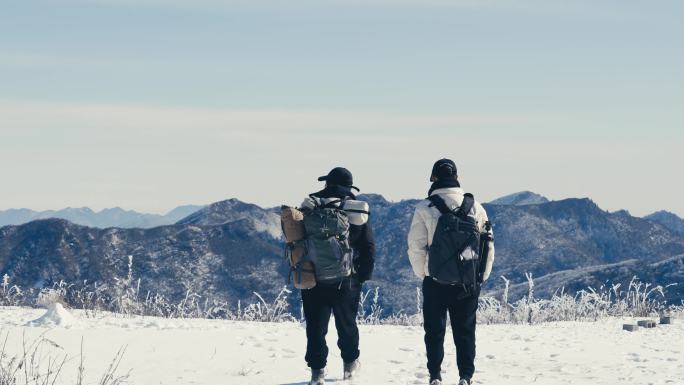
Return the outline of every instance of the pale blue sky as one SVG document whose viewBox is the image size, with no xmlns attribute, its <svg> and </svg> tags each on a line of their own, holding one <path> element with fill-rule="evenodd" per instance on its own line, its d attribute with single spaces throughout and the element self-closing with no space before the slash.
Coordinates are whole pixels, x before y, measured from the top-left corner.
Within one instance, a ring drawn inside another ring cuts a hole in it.
<svg viewBox="0 0 684 385">
<path fill-rule="evenodd" d="M 337 164 L 349 166 L 364 191 L 381 193 L 394 200 L 425 195 L 430 164 L 442 155 L 456 159 L 466 188 L 484 201 L 526 188 L 556 199 L 587 195 L 608 210 L 625 208 L 639 215 L 666 208 L 684 216 L 684 184 L 680 181 L 684 140 L 684 49 L 684 3 L 677 1 L 340 0 L 264 1 L 204 0 L 29 0 L 4 2 L 0 16 L 0 161 L 3 165 L 0 207 L 60 208 L 66 206 L 121 207 L 160 212 L 182 203 L 205 203 L 234 196 L 264 205 L 296 203 L 304 193 L 319 186 L 315 178 Z"/>
</svg>

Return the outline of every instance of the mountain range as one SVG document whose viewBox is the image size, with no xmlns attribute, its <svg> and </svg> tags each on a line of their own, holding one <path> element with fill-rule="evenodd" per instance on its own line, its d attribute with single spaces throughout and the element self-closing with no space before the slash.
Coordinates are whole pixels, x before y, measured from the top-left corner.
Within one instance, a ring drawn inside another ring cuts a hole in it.
<svg viewBox="0 0 684 385">
<path fill-rule="evenodd" d="M 141 278 L 142 291 L 156 292 L 179 299 L 189 290 L 218 299 L 232 301 L 253 299 L 253 291 L 272 297 L 287 283 L 287 267 L 283 259 L 283 247 L 277 210 L 230 199 L 204 207 L 173 224 L 149 229 L 97 228 L 78 225 L 62 219 L 49 219 L 0 228 L 0 273 L 9 275 L 14 282 L 26 286 L 43 286 L 62 280 L 73 282 L 84 280 L 112 283 L 126 274 L 129 255 L 133 257 L 134 273 Z M 684 235 L 654 218 L 637 218 L 624 211 L 612 213 L 602 210 L 591 199 L 569 199 L 554 201 L 525 193 L 516 197 L 499 200 L 484 205 L 494 226 L 497 257 L 492 277 L 482 289 L 493 294 L 501 289 L 503 275 L 513 282 L 512 297 L 524 295 L 525 272 L 531 272 L 535 278 L 535 293 L 539 296 L 549 295 L 561 287 L 571 291 L 600 286 L 608 281 L 627 282 L 635 275 L 646 281 L 663 284 L 680 284 L 667 289 L 668 300 L 679 303 L 684 297 Z M 359 197 L 369 202 L 377 249 L 376 270 L 369 287 L 379 286 L 382 292 L 381 301 L 386 311 L 413 311 L 415 307 L 415 290 L 421 283 L 414 276 L 406 255 L 406 235 L 417 200 L 388 201 L 380 195 L 366 194 Z"/>
<path fill-rule="evenodd" d="M 131 228 L 149 228 L 174 224 L 179 220 L 204 207 L 196 205 L 184 205 L 176 208 L 163 215 L 142 213 L 131 210 L 125 210 L 118 207 L 105 209 L 97 212 L 87 207 L 77 208 L 67 208 L 59 210 L 36 211 L 28 209 L 18 209 L 0 210 L 0 226 L 15 225 L 21 225 L 36 220 L 54 218 L 67 220 L 73 223 L 89 227 L 106 228 L 112 227 Z"/>
</svg>

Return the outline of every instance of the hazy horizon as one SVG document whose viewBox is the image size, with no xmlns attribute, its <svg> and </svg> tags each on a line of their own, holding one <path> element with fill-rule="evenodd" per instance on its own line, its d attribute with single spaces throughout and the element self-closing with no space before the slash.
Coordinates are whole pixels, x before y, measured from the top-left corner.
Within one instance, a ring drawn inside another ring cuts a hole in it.
<svg viewBox="0 0 684 385">
<path fill-rule="evenodd" d="M 96 213 L 111 209 L 121 209 L 127 211 L 134 211 L 141 214 L 149 214 L 164 215 L 168 214 L 175 209 L 186 206 L 206 206 L 220 201 L 232 199 L 237 199 L 245 203 L 255 204 L 260 207 L 265 208 L 271 208 L 280 206 L 281 204 L 292 205 L 296 205 L 300 202 L 284 202 L 274 205 L 260 205 L 259 203 L 246 200 L 234 196 L 230 196 L 218 201 L 203 203 L 181 203 L 162 211 L 156 212 L 133 209 L 116 205 L 105 207 L 77 206 L 72 206 L 56 208 L 35 209 L 28 207 L 22 207 L 0 208 L 0 212 L 10 210 L 19 210 L 28 209 L 36 212 L 57 211 L 68 209 L 89 209 Z M 375 194 L 380 195 L 391 202 L 396 202 L 408 199 L 422 199 L 422 197 L 412 197 L 397 199 L 392 199 L 380 193 L 374 192 L 360 192 L 359 195 L 368 194 Z M 538 192 L 532 191 L 532 192 L 543 196 L 551 201 L 558 201 L 566 199 L 582 199 L 587 198 L 593 200 L 591 197 L 567 197 L 555 199 Z M 662 209 L 640 215 L 629 211 L 632 216 L 642 217 L 660 211 L 669 211 L 681 217 L 678 213 L 666 209 Z M 530 190 L 524 190 L 498 196 L 480 203 L 488 203 L 493 200 L 517 193 L 527 192 Z M 623 210 L 630 210 L 624 209 L 607 210 L 613 212 Z M 600 203 L 595 202 L 602 210 L 608 209 L 601 207 Z"/>
</svg>

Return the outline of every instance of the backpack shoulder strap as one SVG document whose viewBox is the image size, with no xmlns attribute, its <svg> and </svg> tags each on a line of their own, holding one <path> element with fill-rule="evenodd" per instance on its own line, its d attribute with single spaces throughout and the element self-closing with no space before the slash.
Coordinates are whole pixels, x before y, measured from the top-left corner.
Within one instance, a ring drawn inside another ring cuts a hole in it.
<svg viewBox="0 0 684 385">
<path fill-rule="evenodd" d="M 310 194 L 309 196 L 312 200 L 316 209 L 323 209 L 330 208 L 339 209 L 338 204 L 344 201 L 344 199 L 334 199 L 326 203 L 322 200 L 326 198 L 321 198 L 314 195 L 315 194 Z"/>
<path fill-rule="evenodd" d="M 312 202 L 314 207 L 313 208 L 315 209 L 320 207 L 321 206 L 321 202 L 320 199 L 313 194 L 309 194 L 309 198 L 310 198 Z"/>
<path fill-rule="evenodd" d="M 323 207 L 326 208 L 340 209 L 340 207 L 341 206 L 337 205 L 344 201 L 341 199 L 336 199 L 334 200 L 333 200 L 324 204 Z"/>
<path fill-rule="evenodd" d="M 446 214 L 452 211 L 446 204 L 443 198 L 436 194 L 428 197 L 427 199 L 431 202 L 431 206 L 435 207 L 439 210 L 441 214 Z"/>
<path fill-rule="evenodd" d="M 459 212 L 460 212 L 465 216 L 466 216 L 470 213 L 473 208 L 475 202 L 473 194 L 467 193 L 464 196 L 464 198 L 460 208 L 459 207 Z"/>
</svg>

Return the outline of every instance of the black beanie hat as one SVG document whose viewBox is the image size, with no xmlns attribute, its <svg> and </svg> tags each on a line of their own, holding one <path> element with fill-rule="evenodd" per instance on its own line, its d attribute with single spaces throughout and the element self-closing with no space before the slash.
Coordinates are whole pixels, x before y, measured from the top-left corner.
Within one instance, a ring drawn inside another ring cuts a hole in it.
<svg viewBox="0 0 684 385">
<path fill-rule="evenodd" d="M 431 177 L 432 180 L 432 176 L 436 177 L 440 180 L 445 180 L 452 179 L 454 180 L 458 178 L 457 172 L 457 168 L 455 162 L 449 159 L 444 158 L 439 160 L 433 165 Z"/>
</svg>

